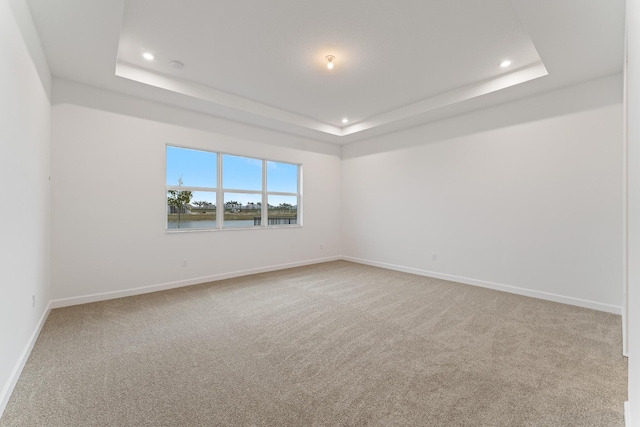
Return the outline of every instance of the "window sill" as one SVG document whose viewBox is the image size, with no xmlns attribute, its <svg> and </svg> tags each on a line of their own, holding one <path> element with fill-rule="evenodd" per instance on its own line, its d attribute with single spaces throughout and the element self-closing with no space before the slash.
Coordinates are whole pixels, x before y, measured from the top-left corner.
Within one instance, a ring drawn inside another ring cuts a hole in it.
<svg viewBox="0 0 640 427">
<path fill-rule="evenodd" d="M 227 228 L 217 229 L 219 228 L 211 229 L 165 229 L 165 234 L 180 234 L 187 233 L 210 232 L 240 231 L 268 230 L 273 229 L 299 229 L 303 227 L 303 225 L 285 225 L 281 226 L 255 227 L 241 227 Z"/>
</svg>

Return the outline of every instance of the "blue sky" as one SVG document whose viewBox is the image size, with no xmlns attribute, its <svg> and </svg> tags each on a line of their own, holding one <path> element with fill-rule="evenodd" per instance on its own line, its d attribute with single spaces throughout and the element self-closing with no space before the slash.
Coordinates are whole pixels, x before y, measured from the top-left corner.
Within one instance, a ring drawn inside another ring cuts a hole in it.
<svg viewBox="0 0 640 427">
<path fill-rule="evenodd" d="M 206 187 L 216 187 L 217 169 L 217 153 L 167 146 L 166 185 L 178 185 L 178 179 L 182 178 L 183 186 Z M 223 182 L 225 188 L 233 189 L 254 190 L 260 191 L 262 187 L 262 160 L 230 155 L 223 155 Z M 267 191 L 289 192 L 297 193 L 297 165 L 267 161 Z M 234 200 L 243 204 L 260 201 L 261 195 L 234 193 L 225 195 L 225 201 Z M 295 197 L 285 196 L 269 196 L 269 204 L 276 205 L 282 203 L 297 204 Z M 215 204 L 215 193 L 205 192 L 195 192 L 193 201 L 208 201 Z"/>
<path fill-rule="evenodd" d="M 178 179 L 182 178 L 184 186 L 207 187 L 216 187 L 217 169 L 217 157 L 216 153 L 207 152 L 167 146 L 166 160 L 166 185 L 178 185 Z"/>
</svg>

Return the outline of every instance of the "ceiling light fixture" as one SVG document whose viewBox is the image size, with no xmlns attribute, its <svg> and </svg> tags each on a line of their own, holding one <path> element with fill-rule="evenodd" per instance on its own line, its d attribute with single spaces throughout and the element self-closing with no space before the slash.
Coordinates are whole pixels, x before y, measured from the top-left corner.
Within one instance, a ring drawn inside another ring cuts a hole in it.
<svg viewBox="0 0 640 427">
<path fill-rule="evenodd" d="M 349 120 L 347 118 L 343 118 L 342 121 L 343 124 L 345 124 L 349 122 Z"/>
<path fill-rule="evenodd" d="M 505 60 L 500 63 L 500 66 L 503 68 L 509 67 L 507 66 L 511 65 L 512 61 L 508 60 Z"/>
<path fill-rule="evenodd" d="M 181 62 L 176 60 L 172 60 L 170 63 L 171 66 L 175 69 L 182 69 L 184 66 L 185 65 Z"/>
<path fill-rule="evenodd" d="M 154 55 L 152 53 L 148 52 L 144 52 L 142 55 L 144 59 L 149 60 L 149 61 L 154 59 Z"/>
<path fill-rule="evenodd" d="M 334 65 L 332 61 L 336 58 L 332 55 L 327 55 L 326 58 L 327 62 L 328 60 L 327 67 L 328 69 L 332 70 Z"/>
</svg>

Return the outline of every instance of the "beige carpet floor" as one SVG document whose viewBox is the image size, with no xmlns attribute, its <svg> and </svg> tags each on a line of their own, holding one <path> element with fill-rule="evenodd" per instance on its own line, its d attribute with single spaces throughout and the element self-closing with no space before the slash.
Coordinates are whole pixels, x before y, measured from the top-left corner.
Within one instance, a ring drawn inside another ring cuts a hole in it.
<svg viewBox="0 0 640 427">
<path fill-rule="evenodd" d="M 626 399 L 627 365 L 621 354 L 621 318 L 614 315 L 460 284 L 339 261 L 143 295 L 52 310 L 0 422 L 1 426 L 572 426 L 623 426 L 623 403 Z"/>
</svg>

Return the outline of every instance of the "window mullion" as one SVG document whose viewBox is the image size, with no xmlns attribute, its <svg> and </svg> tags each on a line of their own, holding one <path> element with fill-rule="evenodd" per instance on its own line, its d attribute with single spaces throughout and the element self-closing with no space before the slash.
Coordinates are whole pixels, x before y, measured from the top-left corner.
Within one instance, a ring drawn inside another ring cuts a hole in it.
<svg viewBox="0 0 640 427">
<path fill-rule="evenodd" d="M 181 186 L 177 186 L 170 185 L 166 186 L 167 190 L 182 191 L 190 191 L 195 192 L 193 191 L 206 192 L 215 192 L 217 188 L 209 187 L 203 187 Z"/>
<path fill-rule="evenodd" d="M 217 181 L 216 204 L 216 229 L 222 229 L 224 217 L 224 198 L 222 178 L 223 175 L 222 170 L 222 154 L 218 152 L 217 157 Z"/>
<path fill-rule="evenodd" d="M 297 172 L 298 172 L 297 177 L 297 219 L 298 225 L 302 226 L 303 220 L 303 204 L 302 197 L 303 199 L 302 184 L 302 165 L 298 165 Z"/>
<path fill-rule="evenodd" d="M 298 193 L 283 192 L 271 191 L 267 191 L 267 195 L 271 195 L 288 196 L 294 196 L 294 197 L 298 195 Z"/>
<path fill-rule="evenodd" d="M 263 167 L 262 168 L 262 210 L 261 214 L 262 218 L 261 224 L 263 228 L 268 226 L 268 208 L 267 185 L 267 161 L 263 159 L 262 162 Z"/>
<path fill-rule="evenodd" d="M 262 190 L 249 190 L 233 189 L 229 189 L 227 188 L 223 190 L 228 193 L 233 193 L 252 194 L 262 194 Z"/>
</svg>

